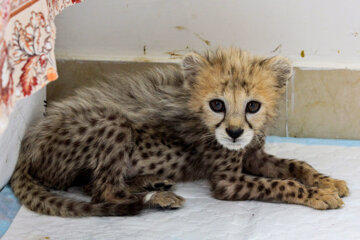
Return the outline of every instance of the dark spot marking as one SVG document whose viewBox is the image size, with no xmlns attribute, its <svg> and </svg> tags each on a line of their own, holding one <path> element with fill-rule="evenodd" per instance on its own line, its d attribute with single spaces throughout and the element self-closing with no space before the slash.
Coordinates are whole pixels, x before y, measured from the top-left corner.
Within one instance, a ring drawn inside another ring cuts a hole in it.
<svg viewBox="0 0 360 240">
<path fill-rule="evenodd" d="M 236 181 L 236 180 L 235 176 L 233 176 L 228 180 L 233 183 Z"/>
<path fill-rule="evenodd" d="M 71 141 L 72 140 L 68 139 L 64 141 L 64 143 L 66 146 L 70 145 Z"/>
<path fill-rule="evenodd" d="M 109 146 L 108 146 L 106 150 L 105 150 L 107 154 L 110 154 L 112 152 L 113 148 L 113 146 L 111 145 Z"/>
<path fill-rule="evenodd" d="M 82 150 L 83 153 L 85 153 L 89 150 L 89 146 L 85 146 Z"/>
<path fill-rule="evenodd" d="M 94 139 L 94 137 L 93 136 L 89 136 L 86 141 L 87 144 L 90 144 Z"/>
<path fill-rule="evenodd" d="M 112 114 L 114 115 L 110 115 L 108 118 L 108 120 L 113 121 L 116 119 L 116 115 Z"/>
<path fill-rule="evenodd" d="M 93 127 L 97 124 L 98 120 L 96 119 L 90 119 L 90 125 Z"/>
<path fill-rule="evenodd" d="M 260 184 L 258 187 L 258 191 L 261 191 L 265 188 L 263 184 Z"/>
<path fill-rule="evenodd" d="M 121 150 L 120 150 L 118 154 L 118 157 L 121 159 L 123 159 L 125 155 L 125 152 Z"/>
<path fill-rule="evenodd" d="M 156 168 L 156 165 L 153 163 L 151 163 L 149 167 L 150 170 L 151 168 L 151 170 Z"/>
<path fill-rule="evenodd" d="M 110 129 L 108 133 L 107 134 L 107 138 L 111 138 L 113 135 L 115 131 L 114 129 Z"/>
<path fill-rule="evenodd" d="M 311 198 L 313 196 L 313 192 L 310 188 L 310 190 L 308 190 L 308 198 Z"/>
<path fill-rule="evenodd" d="M 178 165 L 179 164 L 175 162 L 175 164 L 174 162 L 171 166 L 172 169 L 176 169 Z"/>
<path fill-rule="evenodd" d="M 109 168 L 110 168 L 115 165 L 115 164 L 117 160 L 114 156 L 113 159 L 112 157 L 109 164 Z"/>
<path fill-rule="evenodd" d="M 271 187 L 274 188 L 278 185 L 278 182 L 277 181 L 273 181 L 271 184 Z"/>
<path fill-rule="evenodd" d="M 84 134 L 86 132 L 87 128 L 85 127 L 80 127 L 78 130 L 79 135 L 80 134 Z"/>
<path fill-rule="evenodd" d="M 294 163 L 290 163 L 289 166 L 289 172 L 292 173 L 294 172 L 295 168 L 295 164 Z"/>
<path fill-rule="evenodd" d="M 225 180 L 227 177 L 227 175 L 225 174 L 221 174 L 220 177 L 221 180 Z"/>
<path fill-rule="evenodd" d="M 117 198 L 121 198 L 119 199 L 124 198 L 126 197 L 126 193 L 123 191 L 118 191 L 115 193 L 115 197 Z"/>
<path fill-rule="evenodd" d="M 80 141 L 75 141 L 73 144 L 73 146 L 74 148 L 78 148 L 80 145 Z"/>
<path fill-rule="evenodd" d="M 246 192 L 248 193 L 246 193 L 240 197 L 241 200 L 245 200 L 249 199 L 250 195 L 250 193 Z"/>
<path fill-rule="evenodd" d="M 268 195 L 270 195 L 271 191 L 270 189 L 266 188 L 265 190 L 265 194 Z"/>
<path fill-rule="evenodd" d="M 247 185 L 248 188 L 252 188 L 254 185 L 254 183 L 250 182 L 248 182 Z"/>
<path fill-rule="evenodd" d="M 100 138 L 104 133 L 105 131 L 105 127 L 103 127 L 97 131 L 99 132 L 97 133 Z"/>
</svg>

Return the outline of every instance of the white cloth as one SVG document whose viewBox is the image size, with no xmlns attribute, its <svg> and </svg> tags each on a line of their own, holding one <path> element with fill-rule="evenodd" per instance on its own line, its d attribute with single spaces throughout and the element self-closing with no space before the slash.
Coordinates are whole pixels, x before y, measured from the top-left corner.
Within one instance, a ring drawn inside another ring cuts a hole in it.
<svg viewBox="0 0 360 240">
<path fill-rule="evenodd" d="M 351 240 L 360 239 L 360 147 L 306 145 L 290 143 L 273 143 L 267 145 L 268 152 L 281 157 L 294 158 L 305 160 L 320 171 L 333 177 L 347 181 L 351 192 L 349 197 L 344 198 L 345 205 L 342 209 L 322 211 L 312 209 L 308 207 L 297 205 L 251 201 L 222 201 L 214 199 L 210 196 L 208 185 L 205 181 L 192 183 L 178 184 L 176 193 L 186 198 L 186 203 L 183 209 L 166 211 L 148 210 L 137 216 L 131 217 L 110 217 L 66 218 L 41 216 L 22 207 L 10 228 L 2 240 L 33 240 L 37 239 L 66 240 L 70 239 L 83 240 L 117 240 L 121 239 L 162 240 L 185 240 L 232 239 L 243 240 L 247 239 L 256 240 L 272 239 L 281 240 L 295 240 L 314 239 L 321 240 L 344 239 Z"/>
</svg>

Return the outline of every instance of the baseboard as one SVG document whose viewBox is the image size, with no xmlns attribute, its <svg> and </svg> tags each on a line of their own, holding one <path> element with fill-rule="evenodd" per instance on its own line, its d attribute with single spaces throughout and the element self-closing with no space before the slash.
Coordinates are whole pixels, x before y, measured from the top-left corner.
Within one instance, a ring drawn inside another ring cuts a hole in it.
<svg viewBox="0 0 360 240">
<path fill-rule="evenodd" d="M 288 83 L 287 91 L 282 100 L 279 111 L 279 117 L 269 132 L 270 135 L 280 136 L 297 137 L 326 138 L 345 139 L 360 139 L 360 71 L 345 69 L 337 69 L 327 70 L 323 68 L 315 69 L 303 68 L 295 67 L 295 77 L 292 81 Z M 170 63 L 138 62 L 94 61 L 66 60 L 60 60 L 57 62 L 60 79 L 56 81 L 48 86 L 48 96 L 50 101 L 59 99 L 71 93 L 74 89 L 82 86 L 91 84 L 91 80 L 96 76 L 103 73 L 128 73 L 142 71 L 157 65 L 168 64 Z"/>
</svg>

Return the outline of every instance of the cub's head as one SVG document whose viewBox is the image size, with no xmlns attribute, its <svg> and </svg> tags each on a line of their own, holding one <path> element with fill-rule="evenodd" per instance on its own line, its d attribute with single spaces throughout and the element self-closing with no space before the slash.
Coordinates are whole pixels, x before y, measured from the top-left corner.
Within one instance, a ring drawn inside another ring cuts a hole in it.
<svg viewBox="0 0 360 240">
<path fill-rule="evenodd" d="M 284 92 L 286 87 L 286 82 L 292 77 L 293 73 L 292 67 L 288 60 L 282 57 L 263 58 L 250 55 L 249 53 L 238 49 L 231 48 L 229 49 L 219 49 L 214 52 L 209 52 L 204 55 L 200 55 L 196 53 L 191 53 L 186 56 L 183 61 L 183 66 L 185 74 L 185 86 L 189 90 L 191 95 L 189 103 L 189 107 L 191 111 L 199 115 L 202 121 L 215 136 L 218 142 L 225 147 L 232 150 L 238 150 L 243 148 L 250 143 L 253 138 L 258 134 L 262 134 L 277 114 L 277 104 L 279 99 Z"/>
</svg>

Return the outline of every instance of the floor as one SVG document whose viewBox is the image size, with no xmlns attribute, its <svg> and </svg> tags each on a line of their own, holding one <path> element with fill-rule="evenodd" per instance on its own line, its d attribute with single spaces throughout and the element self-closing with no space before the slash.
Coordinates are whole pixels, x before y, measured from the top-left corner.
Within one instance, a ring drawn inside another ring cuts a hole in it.
<svg viewBox="0 0 360 240">
<path fill-rule="evenodd" d="M 179 239 L 300 239 L 329 239 L 360 239 L 360 224 L 358 220 L 360 209 L 360 149 L 360 141 L 340 140 L 306 139 L 275 137 L 269 137 L 266 146 L 267 151 L 278 156 L 305 160 L 319 170 L 333 177 L 346 180 L 348 182 L 351 193 L 349 197 L 344 198 L 345 206 L 341 209 L 325 211 L 314 210 L 310 208 L 296 205 L 250 201 L 235 202 L 227 201 L 220 201 L 210 197 L 207 182 L 201 182 L 178 184 L 176 192 L 187 199 L 185 207 L 179 210 L 171 211 L 145 210 L 141 215 L 133 217 L 80 218 L 65 218 L 42 216 L 32 212 L 22 207 L 16 217 L 12 219 L 19 206 L 8 187 L 0 193 L 0 204 L 2 222 L 0 232 L 4 233 L 13 219 L 13 222 L 2 240 L 23 239 L 44 239 L 102 239 L 106 240 L 117 239 L 154 239 L 158 240 Z M 76 189 L 74 193 L 67 193 L 68 195 L 77 194 Z"/>
</svg>

